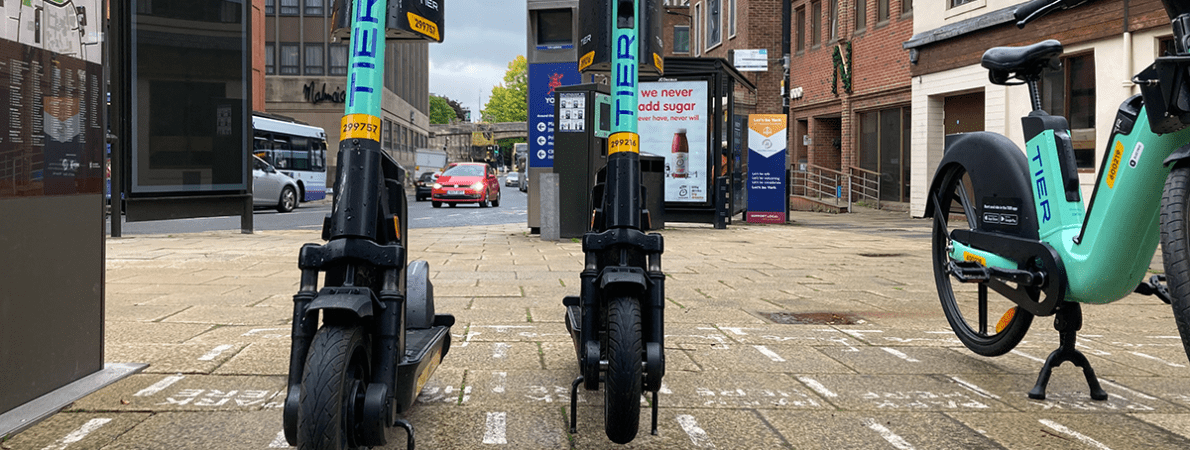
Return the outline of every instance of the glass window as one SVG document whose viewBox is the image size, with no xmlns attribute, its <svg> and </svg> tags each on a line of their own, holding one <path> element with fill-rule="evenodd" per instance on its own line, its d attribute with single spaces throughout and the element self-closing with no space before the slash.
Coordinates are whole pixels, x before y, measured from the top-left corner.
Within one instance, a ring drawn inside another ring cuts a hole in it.
<svg viewBox="0 0 1190 450">
<path fill-rule="evenodd" d="M 737 32 L 738 13 L 737 8 L 737 0 L 729 0 L 729 12 L 730 16 L 729 21 L 729 36 L 735 36 Z"/>
<path fill-rule="evenodd" d="M 537 12 L 537 18 L 536 22 L 537 32 L 537 45 L 565 44 L 569 44 L 573 43 L 573 27 L 572 10 L 568 8 L 564 9 L 559 9 L 541 10 Z"/>
<path fill-rule="evenodd" d="M 810 28 L 811 36 L 811 46 L 818 46 L 821 41 L 821 2 L 817 1 L 811 2 L 810 15 L 811 15 L 810 20 L 811 24 Z"/>
<path fill-rule="evenodd" d="M 286 43 L 280 45 L 280 75 L 300 75 L 300 56 L 299 45 L 295 43 Z"/>
<path fill-rule="evenodd" d="M 331 44 L 329 50 L 329 75 L 347 75 L 348 57 L 347 46 L 344 44 Z"/>
<path fill-rule="evenodd" d="M 829 31 L 830 41 L 834 41 L 838 39 L 838 18 L 839 14 L 838 9 L 838 0 L 830 0 L 829 9 Z"/>
<path fill-rule="evenodd" d="M 952 8 L 963 5 L 965 4 L 974 2 L 976 0 L 949 0 L 950 6 Z"/>
<path fill-rule="evenodd" d="M 275 10 L 275 0 L 265 0 L 265 14 L 270 15 L 274 14 Z"/>
<path fill-rule="evenodd" d="M 265 53 L 265 75 L 271 75 L 275 74 L 275 58 L 276 60 L 274 44 L 272 43 L 266 43 L 264 51 Z"/>
<path fill-rule="evenodd" d="M 695 4 L 695 11 L 691 22 L 692 22 L 694 28 L 691 35 L 692 39 L 694 55 L 700 57 L 702 49 L 701 46 L 697 45 L 700 41 L 702 30 L 702 28 L 698 26 L 701 24 L 702 16 L 702 3 Z"/>
<path fill-rule="evenodd" d="M 912 12 L 913 8 L 913 4 L 912 0 L 901 0 L 901 13 L 904 15 Z"/>
<path fill-rule="evenodd" d="M 299 0 L 280 0 L 280 15 L 285 16 L 295 16 L 299 14 Z"/>
<path fill-rule="evenodd" d="M 304 13 L 308 16 L 322 16 L 324 11 L 323 4 L 323 0 L 305 0 L 305 9 Z"/>
<path fill-rule="evenodd" d="M 1095 165 L 1094 151 L 1095 129 L 1095 70 L 1093 53 L 1062 58 L 1062 69 L 1044 72 L 1039 88 L 1041 92 L 1042 108 L 1050 114 L 1067 117 L 1078 168 L 1094 169 Z"/>
<path fill-rule="evenodd" d="M 796 11 L 796 52 L 803 52 L 805 49 L 805 37 L 806 33 L 805 14 L 805 7 L 799 7 Z"/>
<path fill-rule="evenodd" d="M 324 68 L 323 47 L 321 43 L 317 43 L 315 44 L 307 44 L 305 48 L 305 75 L 324 75 Z"/>
<path fill-rule="evenodd" d="M 866 24 L 867 0 L 857 0 L 855 11 L 855 28 L 857 31 L 866 29 Z M 912 1 L 910 0 L 902 0 L 908 4 Z"/>
<path fill-rule="evenodd" d="M 877 0 L 877 24 L 882 23 L 888 21 L 889 17 L 889 0 Z"/>
<path fill-rule="evenodd" d="M 674 53 L 689 53 L 690 49 L 690 33 L 689 26 L 675 26 L 674 29 L 673 49 Z"/>
<path fill-rule="evenodd" d="M 722 11 L 721 4 L 721 0 L 708 0 L 707 7 L 707 31 L 706 35 L 707 39 L 707 48 L 721 44 L 721 17 Z"/>
</svg>

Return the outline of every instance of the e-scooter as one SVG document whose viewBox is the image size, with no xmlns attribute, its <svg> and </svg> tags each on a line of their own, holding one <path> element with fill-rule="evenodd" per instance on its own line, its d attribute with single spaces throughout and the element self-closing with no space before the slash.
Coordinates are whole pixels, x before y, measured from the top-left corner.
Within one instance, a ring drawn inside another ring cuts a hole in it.
<svg viewBox="0 0 1190 450">
<path fill-rule="evenodd" d="M 399 418 L 411 408 L 421 389 L 449 350 L 453 315 L 435 314 L 427 262 L 417 261 L 407 264 L 407 201 L 404 185 L 405 170 L 380 148 L 381 106 L 385 38 L 440 40 L 444 1 L 393 0 L 396 7 L 386 7 L 386 0 L 357 0 L 354 9 L 345 8 L 342 1 L 335 6 L 338 20 L 351 22 L 347 106 L 342 122 L 333 208 L 323 223 L 323 245 L 307 244 L 300 251 L 301 284 L 294 298 L 291 357 L 283 419 L 286 440 L 300 449 L 351 449 L 385 445 L 393 426 L 400 426 L 408 432 L 407 448 L 414 449 L 413 425 Z M 319 290 L 319 275 L 325 273 L 324 286 Z"/>
<path fill-rule="evenodd" d="M 565 322 L 574 342 L 581 372 L 572 385 L 570 431 L 576 433 L 577 390 L 580 384 L 588 390 L 598 390 L 601 381 L 605 385 L 605 431 L 611 441 L 622 444 L 632 441 L 638 432 L 642 390 L 652 392 L 652 433 L 657 434 L 658 394 L 665 369 L 663 346 L 664 275 L 661 269 L 662 235 L 643 233 L 649 221 L 641 185 L 640 140 L 637 133 L 639 49 L 641 6 L 647 0 L 612 0 L 611 56 L 612 132 L 608 140 L 607 163 L 591 196 L 596 202 L 590 229 L 582 239 L 586 265 L 581 273 L 580 297 L 568 296 L 562 301 L 567 308 Z"/>
</svg>

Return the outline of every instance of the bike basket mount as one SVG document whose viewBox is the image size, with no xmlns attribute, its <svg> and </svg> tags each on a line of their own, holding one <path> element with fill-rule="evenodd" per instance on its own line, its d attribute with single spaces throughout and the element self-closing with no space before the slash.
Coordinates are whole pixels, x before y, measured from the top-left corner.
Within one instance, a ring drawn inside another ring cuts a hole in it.
<svg viewBox="0 0 1190 450">
<path fill-rule="evenodd" d="M 1132 81 L 1140 86 L 1147 110 L 1151 129 L 1157 134 L 1166 134 L 1178 131 L 1190 124 L 1190 56 L 1163 56 L 1156 59 L 1154 63 L 1139 73 Z"/>
</svg>

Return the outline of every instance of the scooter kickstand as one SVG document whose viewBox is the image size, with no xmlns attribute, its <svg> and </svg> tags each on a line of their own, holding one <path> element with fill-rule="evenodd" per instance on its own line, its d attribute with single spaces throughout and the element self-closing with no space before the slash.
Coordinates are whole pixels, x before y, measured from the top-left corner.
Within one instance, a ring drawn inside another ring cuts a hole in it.
<svg viewBox="0 0 1190 450">
<path fill-rule="evenodd" d="M 658 435 L 657 427 L 658 419 L 658 391 L 652 391 L 652 413 L 651 430 L 651 434 L 655 436 Z"/>
<path fill-rule="evenodd" d="M 1069 302 L 1057 308 L 1054 324 L 1060 335 L 1060 343 L 1059 348 L 1051 353 L 1044 363 L 1036 383 L 1032 390 L 1027 393 L 1030 399 L 1042 400 L 1046 398 L 1046 387 L 1049 381 L 1052 370 L 1065 362 L 1070 362 L 1076 366 L 1082 368 L 1089 387 L 1091 399 L 1099 401 L 1107 400 L 1108 395 L 1101 387 L 1095 374 L 1084 354 L 1075 348 L 1077 337 L 1077 332 L 1082 327 L 1081 306 L 1077 303 Z"/>
<path fill-rule="evenodd" d="M 576 378 L 572 384 L 570 400 L 570 434 L 577 434 L 577 418 L 576 414 L 577 400 L 578 387 L 585 381 L 584 377 L 581 375 Z"/>
<path fill-rule="evenodd" d="M 404 428 L 407 432 L 408 436 L 407 445 L 407 450 L 415 450 L 415 443 L 414 432 L 412 424 L 406 420 L 402 419 L 397 419 L 393 424 Z"/>
</svg>

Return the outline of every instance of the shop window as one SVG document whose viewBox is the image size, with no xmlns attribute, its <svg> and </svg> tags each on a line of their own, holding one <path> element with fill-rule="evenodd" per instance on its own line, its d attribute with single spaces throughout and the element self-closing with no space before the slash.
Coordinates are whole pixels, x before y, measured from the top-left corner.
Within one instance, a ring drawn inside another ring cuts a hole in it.
<svg viewBox="0 0 1190 450">
<path fill-rule="evenodd" d="M 910 110 L 906 107 L 898 107 L 860 114 L 860 168 L 879 173 L 880 200 L 902 202 L 909 200 L 909 157 L 910 153 L 909 138 Z"/>
</svg>

